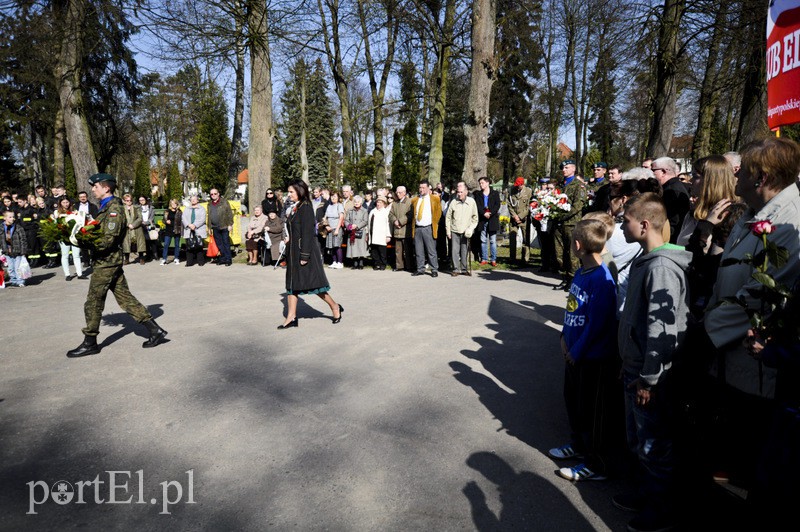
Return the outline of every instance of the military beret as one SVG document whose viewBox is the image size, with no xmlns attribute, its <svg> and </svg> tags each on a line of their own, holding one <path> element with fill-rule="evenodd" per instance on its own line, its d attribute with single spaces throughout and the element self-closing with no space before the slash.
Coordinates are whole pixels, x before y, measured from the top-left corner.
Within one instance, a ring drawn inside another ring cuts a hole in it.
<svg viewBox="0 0 800 532">
<path fill-rule="evenodd" d="M 593 169 L 600 168 L 608 169 L 607 168 L 607 163 L 600 161 L 601 162 L 594 163 L 592 166 Z"/>
<path fill-rule="evenodd" d="M 562 169 L 567 165 L 576 165 L 575 160 L 571 159 L 569 159 L 562 161 L 560 164 L 560 168 L 562 168 Z"/>
<path fill-rule="evenodd" d="M 524 186 L 525 183 L 525 179 L 522 177 L 517 177 L 514 183 L 514 186 L 519 187 L 520 187 Z"/>
<path fill-rule="evenodd" d="M 93 185 L 100 182 L 107 182 L 116 183 L 116 179 L 112 175 L 104 173 L 98 173 L 91 176 L 88 181 L 89 185 Z"/>
</svg>

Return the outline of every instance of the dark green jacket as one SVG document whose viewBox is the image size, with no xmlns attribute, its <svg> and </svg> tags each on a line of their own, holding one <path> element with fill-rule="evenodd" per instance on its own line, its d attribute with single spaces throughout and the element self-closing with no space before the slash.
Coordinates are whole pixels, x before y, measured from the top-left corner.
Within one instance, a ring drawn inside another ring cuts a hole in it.
<svg viewBox="0 0 800 532">
<path fill-rule="evenodd" d="M 127 230 L 127 223 L 122 202 L 118 197 L 113 197 L 97 214 L 96 219 L 101 227 L 102 235 L 97 244 L 93 258 L 97 266 L 121 266 L 123 261 L 121 246 Z"/>
</svg>

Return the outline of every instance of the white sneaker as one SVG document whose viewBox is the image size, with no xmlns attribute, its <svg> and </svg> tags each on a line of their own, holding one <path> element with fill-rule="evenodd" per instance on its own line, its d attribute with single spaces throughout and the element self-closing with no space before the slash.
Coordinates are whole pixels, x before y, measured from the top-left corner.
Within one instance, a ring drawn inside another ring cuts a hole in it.
<svg viewBox="0 0 800 532">
<path fill-rule="evenodd" d="M 163 259 L 160 260 L 160 265 L 162 266 L 166 264 L 166 261 Z"/>
<path fill-rule="evenodd" d="M 336 269 L 342 269 L 343 267 L 343 263 L 336 263 Z"/>
<path fill-rule="evenodd" d="M 178 265 L 180 264 L 180 261 L 176 258 L 175 260 L 174 258 L 173 264 Z"/>
</svg>

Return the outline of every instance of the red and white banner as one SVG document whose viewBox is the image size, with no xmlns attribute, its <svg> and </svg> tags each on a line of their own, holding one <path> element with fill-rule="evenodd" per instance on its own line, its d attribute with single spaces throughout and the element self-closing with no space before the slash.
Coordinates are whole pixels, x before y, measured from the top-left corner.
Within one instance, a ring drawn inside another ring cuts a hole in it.
<svg viewBox="0 0 800 532">
<path fill-rule="evenodd" d="M 767 56 L 766 60 L 767 74 L 768 109 L 768 124 L 771 129 L 800 122 L 800 0 L 773 0 L 770 4 L 767 25 Z"/>
</svg>

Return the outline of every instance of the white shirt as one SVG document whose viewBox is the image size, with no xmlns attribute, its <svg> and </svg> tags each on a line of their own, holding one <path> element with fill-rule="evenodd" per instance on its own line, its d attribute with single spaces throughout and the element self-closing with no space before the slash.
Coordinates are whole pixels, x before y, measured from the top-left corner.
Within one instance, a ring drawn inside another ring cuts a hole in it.
<svg viewBox="0 0 800 532">
<path fill-rule="evenodd" d="M 417 202 L 414 215 L 416 226 L 421 227 L 432 225 L 432 212 L 430 198 L 430 194 L 424 196 L 420 196 Z M 420 219 L 417 218 L 418 214 L 417 214 L 420 208 L 422 209 L 422 215 Z"/>
</svg>

